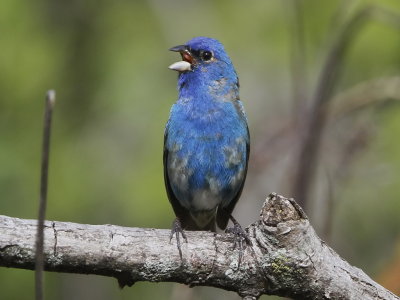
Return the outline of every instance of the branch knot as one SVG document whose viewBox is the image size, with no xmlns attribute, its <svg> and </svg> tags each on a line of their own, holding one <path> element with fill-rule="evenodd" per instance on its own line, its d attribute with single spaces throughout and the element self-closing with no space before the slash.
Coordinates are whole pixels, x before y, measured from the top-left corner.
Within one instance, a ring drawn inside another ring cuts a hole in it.
<svg viewBox="0 0 400 300">
<path fill-rule="evenodd" d="M 266 226 L 270 226 L 277 227 L 278 224 L 283 222 L 300 220 L 303 219 L 308 219 L 301 207 L 297 204 L 293 198 L 286 198 L 275 193 L 271 193 L 267 198 L 262 208 L 260 215 L 260 219 Z"/>
</svg>

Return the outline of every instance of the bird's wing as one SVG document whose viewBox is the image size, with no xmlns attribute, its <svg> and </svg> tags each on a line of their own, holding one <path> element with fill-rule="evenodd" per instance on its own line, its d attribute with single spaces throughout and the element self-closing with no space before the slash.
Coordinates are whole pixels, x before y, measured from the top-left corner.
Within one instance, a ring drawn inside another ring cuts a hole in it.
<svg viewBox="0 0 400 300">
<path fill-rule="evenodd" d="M 167 127 L 164 134 L 164 146 L 163 155 L 164 177 L 164 181 L 167 193 L 168 198 L 172 206 L 176 216 L 182 221 L 182 220 L 188 212 L 187 211 L 183 206 L 181 206 L 172 189 L 170 184 L 170 180 L 168 175 L 168 171 L 167 164 L 169 151 L 166 145 L 168 134 Z"/>
<path fill-rule="evenodd" d="M 227 206 L 224 207 L 220 206 L 218 207 L 216 220 L 219 228 L 224 229 L 226 228 L 230 217 L 236 204 L 239 199 L 243 189 L 247 173 L 249 156 L 250 152 L 250 145 L 249 140 L 251 139 L 248 139 L 246 143 L 246 160 L 243 180 L 236 194 Z M 246 128 L 248 137 L 250 137 L 249 133 L 250 132 L 246 124 Z"/>
<path fill-rule="evenodd" d="M 190 212 L 180 204 L 179 200 L 176 197 L 172 189 L 169 178 L 167 168 L 167 163 L 168 159 L 169 151 L 166 145 L 167 140 L 168 136 L 168 123 L 166 129 L 164 133 L 164 147 L 163 154 L 164 176 L 164 180 L 168 198 L 173 208 L 174 212 L 176 216 L 180 221 L 183 229 L 194 230 L 200 229 L 198 227 L 192 218 Z"/>
</svg>

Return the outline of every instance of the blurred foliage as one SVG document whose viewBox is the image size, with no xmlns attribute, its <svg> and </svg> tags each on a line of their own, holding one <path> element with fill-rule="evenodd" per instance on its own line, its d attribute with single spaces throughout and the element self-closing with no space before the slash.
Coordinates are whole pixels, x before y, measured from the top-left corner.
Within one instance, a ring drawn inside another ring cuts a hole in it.
<svg viewBox="0 0 400 300">
<path fill-rule="evenodd" d="M 1 214 L 23 218 L 37 218 L 42 116 L 45 91 L 53 87 L 57 93 L 52 142 L 47 219 L 86 223 L 169 228 L 174 216 L 164 192 L 162 169 L 163 131 L 170 107 L 176 98 L 176 75 L 166 68 L 177 59 L 176 53 L 168 53 L 168 48 L 199 35 L 215 37 L 223 42 L 233 61 L 240 77 L 241 93 L 249 119 L 253 148 L 262 149 L 264 137 L 277 131 L 277 124 L 292 117 L 291 49 L 297 29 L 293 27 L 293 7 L 296 0 L 250 1 L 188 1 L 178 0 L 120 1 L 2 0 L 0 4 L 0 137 L 0 167 Z M 393 257 L 397 257 L 395 244 L 400 238 L 400 140 L 395 138 L 400 131 L 400 105 L 393 99 L 384 105 L 375 106 L 326 131 L 323 138 L 339 145 L 338 133 L 352 131 L 353 121 L 358 120 L 366 127 L 371 137 L 366 147 L 352 159 L 351 169 L 339 183 L 334 185 L 334 210 L 327 209 L 324 203 L 315 202 L 309 212 L 316 227 L 321 228 L 327 213 L 332 219 L 332 247 L 352 263 L 362 268 L 373 277 L 383 273 Z M 304 36 L 301 77 L 307 97 L 311 95 L 330 44 L 344 20 L 366 5 L 374 4 L 400 14 L 399 0 L 341 1 L 298 0 Z M 336 91 L 343 91 L 362 81 L 399 75 L 400 29 L 382 18 L 368 23 L 352 41 Z M 46 299 L 164 299 L 176 294 L 176 285 L 140 283 L 120 291 L 114 279 L 84 275 L 46 273 Z M 288 174 L 279 177 L 279 169 L 268 164 L 256 172 L 252 162 L 244 194 L 235 212 L 244 226 L 255 220 L 265 196 L 271 192 L 286 193 Z M 1 299 L 33 299 L 33 271 L 1 268 L 0 273 Z M 235 294 L 215 289 L 195 288 L 191 299 L 232 299 Z M 313 190 L 321 198 L 326 198 L 326 174 L 319 169 Z M 319 163 L 323 169 L 337 148 L 325 147 Z M 273 162 L 287 161 L 287 155 L 278 151 L 273 154 Z"/>
<path fill-rule="evenodd" d="M 386 262 L 384 267 L 377 279 L 378 282 L 392 291 L 396 294 L 400 294 L 400 284 L 399 286 L 400 278 L 400 240 L 398 240 L 396 249 L 396 253 L 394 257 L 387 262 Z"/>
</svg>

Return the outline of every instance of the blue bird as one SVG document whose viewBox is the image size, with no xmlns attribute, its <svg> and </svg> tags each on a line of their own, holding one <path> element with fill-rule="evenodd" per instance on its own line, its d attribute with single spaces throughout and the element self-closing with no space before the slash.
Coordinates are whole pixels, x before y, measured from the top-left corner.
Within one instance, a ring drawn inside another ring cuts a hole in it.
<svg viewBox="0 0 400 300">
<path fill-rule="evenodd" d="M 169 119 L 166 125 L 164 139 L 164 178 L 168 197 L 176 216 L 171 234 L 171 238 L 176 232 L 179 250 L 179 232 L 186 239 L 183 229 L 190 230 L 205 230 L 216 231 L 216 224 L 220 229 L 225 229 L 230 218 L 237 225 L 232 216 L 232 212 L 241 194 L 246 177 L 249 155 L 249 134 L 245 112 L 242 103 L 239 98 L 239 83 L 237 75 L 232 63 L 222 44 L 217 40 L 206 37 L 195 37 L 185 44 L 174 47 L 169 50 L 181 53 L 182 61 L 172 64 L 169 68 L 179 72 L 178 85 L 179 97 L 176 103 L 172 106 Z"/>
</svg>

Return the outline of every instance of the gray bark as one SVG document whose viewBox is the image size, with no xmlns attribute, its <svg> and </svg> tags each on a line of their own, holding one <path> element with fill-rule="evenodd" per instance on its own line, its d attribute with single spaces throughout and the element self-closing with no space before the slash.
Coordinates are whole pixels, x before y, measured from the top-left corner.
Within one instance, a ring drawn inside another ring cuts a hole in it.
<svg viewBox="0 0 400 300">
<path fill-rule="evenodd" d="M 183 260 L 180 259 L 175 240 L 169 241 L 170 230 L 119 227 L 114 225 L 89 225 L 49 221 L 45 222 L 45 270 L 49 271 L 104 275 L 117 278 L 121 286 L 130 286 L 138 281 L 165 282 L 177 282 L 192 286 L 212 286 L 236 292 L 246 299 L 256 299 L 263 294 L 284 296 L 296 299 L 400 299 L 375 282 L 362 271 L 346 262 L 318 237 L 304 213 L 294 200 L 271 194 L 267 199 L 261 211 L 260 220 L 246 228 L 252 244 L 245 248 L 241 262 L 238 267 L 239 250 L 233 248 L 233 237 L 229 234 L 216 234 L 208 232 L 186 232 L 188 241 L 182 245 Z M 0 266 L 34 270 L 36 221 L 0 216 Z"/>
</svg>

